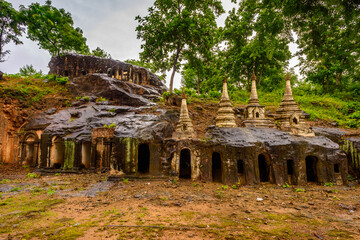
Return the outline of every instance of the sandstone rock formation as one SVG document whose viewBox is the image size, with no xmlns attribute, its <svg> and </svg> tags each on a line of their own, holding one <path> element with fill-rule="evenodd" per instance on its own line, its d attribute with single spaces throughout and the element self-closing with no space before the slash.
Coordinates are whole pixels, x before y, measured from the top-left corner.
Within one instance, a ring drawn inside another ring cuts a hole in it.
<svg viewBox="0 0 360 240">
<path fill-rule="evenodd" d="M 108 74 L 108 76 L 121 80 L 131 82 L 140 85 L 149 85 L 155 87 L 159 89 L 161 93 L 167 89 L 163 82 L 154 74 L 148 70 L 142 67 L 136 66 L 128 63 L 106 58 L 102 58 L 93 56 L 89 56 L 76 54 L 65 54 L 67 55 L 53 57 L 49 63 L 49 67 L 50 69 L 49 74 L 55 74 L 59 76 L 66 76 L 71 79 L 76 77 L 83 76 L 88 74 L 97 73 Z"/>
</svg>

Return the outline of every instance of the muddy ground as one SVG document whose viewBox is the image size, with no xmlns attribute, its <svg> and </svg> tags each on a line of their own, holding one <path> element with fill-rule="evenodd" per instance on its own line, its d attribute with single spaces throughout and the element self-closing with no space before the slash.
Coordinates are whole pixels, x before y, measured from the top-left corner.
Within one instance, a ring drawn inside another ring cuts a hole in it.
<svg viewBox="0 0 360 240">
<path fill-rule="evenodd" d="M 354 181 L 350 182 L 350 186 L 334 186 L 330 183 L 325 186 L 316 185 L 296 186 L 278 186 L 265 183 L 258 186 L 229 186 L 218 183 L 207 183 L 173 178 L 136 180 L 124 179 L 118 182 L 107 182 L 108 175 L 95 173 L 42 175 L 32 174 L 33 170 L 26 167 L 13 167 L 6 165 L 0 165 L 0 239 L 168 239 L 360 239 L 360 186 Z"/>
</svg>

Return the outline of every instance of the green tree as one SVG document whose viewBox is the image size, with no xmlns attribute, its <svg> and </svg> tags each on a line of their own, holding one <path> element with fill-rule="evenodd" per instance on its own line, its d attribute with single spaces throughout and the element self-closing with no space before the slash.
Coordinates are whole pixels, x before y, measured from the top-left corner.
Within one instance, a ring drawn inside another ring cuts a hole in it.
<svg viewBox="0 0 360 240">
<path fill-rule="evenodd" d="M 262 87 L 267 90 L 272 90 L 279 85 L 286 67 L 291 56 L 288 45 L 292 38 L 289 24 L 283 16 L 281 10 L 274 4 L 270 2 L 266 4 L 258 0 L 244 0 L 239 2 L 239 7 L 237 10 L 233 9 L 229 14 L 226 20 L 223 33 L 224 39 L 227 43 L 225 68 L 229 74 L 229 81 L 240 87 L 246 87 L 249 91 L 251 87 L 251 77 L 253 72 L 257 75 L 257 84 L 262 83 Z"/>
<path fill-rule="evenodd" d="M 156 65 L 156 70 L 164 71 L 172 69 L 169 90 L 172 94 L 175 72 L 179 70 L 185 52 L 191 52 L 195 53 L 201 51 L 202 48 L 207 48 L 213 37 L 213 32 L 217 27 L 215 17 L 224 12 L 220 0 L 200 0 L 196 1 L 180 0 L 156 0 L 153 7 L 148 8 L 148 15 L 143 18 L 139 16 L 135 18 L 139 24 L 137 28 L 137 37 L 144 42 L 141 47 L 143 50 L 140 55 L 141 60 L 145 62 L 154 62 Z"/>
<path fill-rule="evenodd" d="M 4 47 L 7 43 L 13 42 L 17 45 L 23 43 L 19 38 L 24 30 L 23 26 L 23 22 L 20 17 L 19 13 L 11 6 L 13 5 L 6 1 L 2 0 L 0 2 L 0 62 L 5 62 L 5 56 L 10 53 L 10 50 L 5 50 Z"/>
<path fill-rule="evenodd" d="M 90 54 L 91 55 L 104 58 L 110 58 L 111 60 L 111 55 L 109 54 L 104 50 L 99 47 L 97 47 L 97 48 L 93 50 Z"/>
<path fill-rule="evenodd" d="M 70 13 L 65 11 L 64 9 L 58 9 L 51 5 L 51 1 L 49 0 L 43 5 L 38 4 L 40 3 L 33 3 L 26 8 L 21 5 L 21 12 L 26 20 L 28 29 L 27 30 L 28 36 L 31 40 L 36 41 L 41 48 L 49 51 L 51 55 L 58 55 L 70 52 L 82 53 L 85 54 L 89 53 L 89 49 L 86 43 L 86 38 L 83 37 L 83 31 L 79 28 L 74 28 L 73 24 L 73 20 Z"/>
<path fill-rule="evenodd" d="M 307 80 L 313 83 L 322 85 L 325 92 L 332 92 L 337 89 L 339 90 L 358 83 L 360 74 L 359 68 L 360 48 L 359 34 L 360 28 L 360 9 L 357 1 L 337 0 L 326 0 L 322 1 L 318 0 L 310 1 L 300 0 L 276 1 L 282 8 L 284 15 L 292 21 L 293 28 L 296 32 L 298 36 L 297 42 L 300 49 L 299 53 L 301 70 L 307 76 Z"/>
</svg>

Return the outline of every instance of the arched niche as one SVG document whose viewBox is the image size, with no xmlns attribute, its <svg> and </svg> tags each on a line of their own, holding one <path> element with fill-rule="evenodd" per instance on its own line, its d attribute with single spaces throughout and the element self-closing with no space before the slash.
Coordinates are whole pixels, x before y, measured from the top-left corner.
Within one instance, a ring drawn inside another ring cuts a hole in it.
<svg viewBox="0 0 360 240">
<path fill-rule="evenodd" d="M 190 179 L 191 177 L 192 172 L 191 169 L 191 151 L 188 149 L 182 149 L 180 153 L 179 171 L 179 177 L 181 178 Z"/>
<path fill-rule="evenodd" d="M 83 142 L 81 146 L 81 168 L 89 169 L 90 168 L 91 154 L 91 142 Z"/>
<path fill-rule="evenodd" d="M 314 156 L 308 156 L 305 158 L 306 166 L 306 174 L 307 182 L 318 182 L 318 169 L 317 171 L 318 158 Z"/>
<path fill-rule="evenodd" d="M 144 174 L 149 173 L 150 165 L 150 152 L 149 145 L 147 144 L 140 144 L 138 148 L 138 172 Z"/>
<path fill-rule="evenodd" d="M 50 156 L 50 167 L 57 169 L 61 169 L 63 167 L 64 163 L 64 156 L 65 148 L 64 143 L 62 138 L 58 137 L 54 137 L 52 140 L 52 144 Z"/>
<path fill-rule="evenodd" d="M 220 153 L 216 152 L 213 152 L 212 157 L 212 180 L 215 182 L 222 182 L 222 162 Z"/>
<path fill-rule="evenodd" d="M 258 162 L 259 174 L 260 182 L 269 182 L 270 180 L 270 167 L 268 163 L 264 154 L 259 154 L 258 158 Z"/>
</svg>

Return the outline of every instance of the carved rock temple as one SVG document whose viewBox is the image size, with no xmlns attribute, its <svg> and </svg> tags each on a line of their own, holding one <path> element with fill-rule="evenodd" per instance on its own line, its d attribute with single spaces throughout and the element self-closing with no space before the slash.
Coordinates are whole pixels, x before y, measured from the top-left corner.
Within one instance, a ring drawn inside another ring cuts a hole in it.
<svg viewBox="0 0 360 240">
<path fill-rule="evenodd" d="M 88 101 L 80 100 L 73 102 L 72 106 L 56 111 L 47 111 L 35 117 L 29 122 L 21 127 L 21 134 L 11 136 L 7 134 L 10 130 L 8 118 L 2 103 L 0 118 L 1 162 L 18 162 L 36 167 L 41 172 L 111 171 L 112 179 L 127 177 L 167 177 L 172 176 L 188 179 L 220 182 L 226 184 L 235 184 L 250 185 L 265 182 L 276 184 L 297 184 L 333 182 L 339 184 L 347 184 L 347 175 L 358 141 L 354 136 L 348 137 L 343 133 L 333 132 L 325 128 L 310 129 L 305 123 L 303 114 L 292 97 L 290 77 L 286 77 L 286 88 L 283 100 L 276 114 L 278 129 L 274 128 L 273 120 L 266 118 L 264 108 L 258 101 L 255 76 L 253 76 L 251 97 L 244 118 L 243 127 L 237 127 L 235 114 L 227 90 L 227 80 L 223 80 L 223 90 L 217 114 L 214 120 L 215 125 L 207 127 L 205 136 L 196 135 L 191 118 L 196 112 L 188 110 L 185 93 L 183 94 L 180 111 L 159 108 L 149 112 L 155 105 L 154 100 L 158 99 L 166 88 L 157 77 L 145 69 L 114 60 L 70 54 L 65 56 L 53 58 L 50 63 L 50 72 L 71 77 L 67 87 L 74 96 L 88 96 Z M 101 97 L 109 101 L 95 101 Z"/>
</svg>

